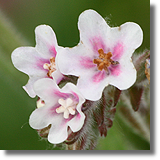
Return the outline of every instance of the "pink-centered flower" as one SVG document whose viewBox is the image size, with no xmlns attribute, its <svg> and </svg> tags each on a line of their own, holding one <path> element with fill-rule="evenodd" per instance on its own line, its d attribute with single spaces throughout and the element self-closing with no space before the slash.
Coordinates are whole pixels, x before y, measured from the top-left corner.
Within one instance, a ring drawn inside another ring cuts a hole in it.
<svg viewBox="0 0 160 160">
<path fill-rule="evenodd" d="M 143 33 L 139 25 L 135 24 L 137 23 L 128 22 L 124 24 L 119 27 L 109 27 L 106 22 L 98 13 L 93 10 L 85 10 L 79 17 L 78 26 L 80 33 L 80 41 L 78 45 L 72 48 L 65 48 L 58 50 L 59 54 L 57 59 L 59 68 L 62 73 L 68 75 L 74 75 L 79 77 L 77 85 L 80 90 L 83 94 L 86 99 L 92 100 L 96 100 L 100 99 L 103 90 L 106 86 L 110 84 L 122 90 L 128 89 L 129 87 L 133 85 L 136 79 L 136 71 L 132 62 L 131 57 L 136 48 L 137 48 L 141 45 L 143 37 Z"/>
<path fill-rule="evenodd" d="M 50 78 L 54 78 L 58 84 L 63 77 L 63 76 L 60 72 L 57 66 L 56 62 L 57 48 L 59 48 L 57 41 L 56 36 L 52 28 L 46 25 L 41 25 L 37 27 L 36 27 L 35 31 L 36 41 L 36 46 L 34 47 L 20 47 L 14 50 L 11 57 L 14 65 L 17 69 L 23 72 L 29 76 L 29 80 L 27 84 L 23 87 L 26 91 L 31 97 L 35 97 L 36 95 L 33 89 L 33 84 L 39 79 L 47 77 Z"/>
<path fill-rule="evenodd" d="M 72 131 L 75 132 L 79 131 L 82 127 L 84 123 L 85 116 L 81 110 L 82 105 L 85 101 L 85 100 L 75 85 L 71 83 L 68 83 L 61 89 L 58 87 L 54 80 L 46 78 L 44 78 L 35 82 L 34 87 L 35 93 L 40 97 L 40 101 L 37 102 L 37 106 L 38 108 L 34 111 L 32 113 L 30 117 L 29 122 L 30 126 L 35 129 L 42 129 L 51 125 L 48 136 L 48 141 L 54 144 L 57 144 L 62 142 L 66 140 L 68 136 L 68 125 Z M 41 103 L 41 100 L 43 100 L 43 103 Z"/>
</svg>

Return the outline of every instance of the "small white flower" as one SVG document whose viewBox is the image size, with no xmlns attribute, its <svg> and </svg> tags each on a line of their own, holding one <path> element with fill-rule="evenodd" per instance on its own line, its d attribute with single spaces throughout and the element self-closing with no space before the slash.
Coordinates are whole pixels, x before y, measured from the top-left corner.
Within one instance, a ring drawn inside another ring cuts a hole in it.
<svg viewBox="0 0 160 160">
<path fill-rule="evenodd" d="M 136 48 L 137 48 L 141 45 L 143 37 L 143 33 L 139 25 L 135 24 L 137 23 L 128 22 L 124 24 L 119 27 L 110 28 L 105 21 L 98 13 L 93 10 L 85 10 L 79 17 L 78 26 L 80 33 L 80 43 L 76 46 L 72 48 L 64 48 L 58 50 L 59 54 L 57 59 L 59 68 L 62 73 L 66 75 L 74 75 L 79 77 L 77 84 L 79 89 L 86 99 L 92 100 L 96 100 L 100 99 L 103 90 L 106 86 L 110 84 L 122 90 L 127 89 L 133 85 L 136 79 L 136 71 L 132 62 L 131 57 Z"/>
<path fill-rule="evenodd" d="M 36 39 L 36 46 L 34 47 L 20 47 L 16 49 L 12 52 L 12 61 L 15 67 L 29 76 L 29 80 L 27 84 L 23 87 L 29 95 L 31 97 L 35 97 L 36 95 L 33 89 L 33 84 L 39 79 L 47 77 L 50 78 L 54 78 L 58 84 L 63 77 L 63 76 L 60 72 L 56 64 L 57 48 L 59 48 L 57 41 L 56 36 L 52 28 L 46 25 L 41 25 L 37 27 L 36 27 L 35 31 Z"/>
<path fill-rule="evenodd" d="M 73 132 L 75 132 L 79 131 L 82 127 L 84 123 L 85 116 L 81 110 L 82 106 L 82 105 L 85 101 L 85 100 L 75 85 L 71 83 L 68 83 L 61 89 L 58 87 L 54 80 L 46 78 L 44 78 L 35 82 L 34 87 L 35 92 L 40 98 L 40 102 L 39 100 L 37 106 L 39 107 L 34 111 L 32 113 L 29 120 L 29 123 L 31 127 L 38 130 L 47 127 L 51 124 L 51 128 L 50 128 L 48 136 L 48 140 L 50 143 L 57 144 L 62 142 L 66 140 L 68 136 L 68 127 L 70 127 Z M 43 104 L 42 102 L 42 98 L 44 102 Z"/>
</svg>

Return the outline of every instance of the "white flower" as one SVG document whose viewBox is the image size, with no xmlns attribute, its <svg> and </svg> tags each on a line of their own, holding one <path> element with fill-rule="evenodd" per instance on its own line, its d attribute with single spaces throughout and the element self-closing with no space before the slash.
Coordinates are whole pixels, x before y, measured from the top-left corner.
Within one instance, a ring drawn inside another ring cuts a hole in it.
<svg viewBox="0 0 160 160">
<path fill-rule="evenodd" d="M 36 46 L 34 47 L 20 47 L 16 49 L 12 52 L 12 61 L 15 67 L 29 76 L 29 80 L 27 84 L 23 87 L 29 95 L 29 96 L 34 97 L 36 96 L 35 91 L 34 93 L 33 86 L 34 82 L 38 80 L 39 79 L 47 77 L 50 78 L 54 78 L 58 84 L 63 77 L 63 76 L 60 72 L 56 64 L 57 47 L 58 48 L 59 47 L 57 43 L 56 36 L 52 28 L 46 25 L 41 25 L 37 27 L 36 27 L 35 31 L 36 39 Z"/>
<path fill-rule="evenodd" d="M 63 48 L 58 50 L 59 54 L 57 59 L 58 61 L 58 66 L 61 72 L 66 75 L 74 75 L 79 77 L 77 85 L 79 89 L 86 99 L 92 100 L 96 100 L 100 99 L 103 90 L 106 86 L 110 84 L 122 90 L 128 89 L 129 87 L 133 85 L 136 79 L 136 71 L 132 62 L 131 57 L 136 48 L 137 48 L 142 44 L 143 34 L 141 28 L 136 23 L 128 22 L 124 24 L 119 27 L 109 27 L 106 22 L 98 13 L 93 10 L 85 10 L 79 17 L 78 26 L 80 33 L 80 41 L 78 45 L 72 48 Z"/>
<path fill-rule="evenodd" d="M 30 126 L 35 129 L 42 129 L 49 126 L 51 123 L 51 128 L 50 128 L 48 136 L 48 140 L 50 143 L 57 144 L 62 142 L 66 140 L 68 136 L 68 127 L 70 127 L 73 132 L 75 132 L 79 131 L 82 127 L 84 123 L 85 116 L 81 110 L 82 105 L 85 101 L 85 100 L 75 85 L 71 83 L 68 83 L 61 89 L 58 87 L 54 80 L 46 78 L 39 80 L 35 82 L 34 87 L 35 92 L 40 98 L 40 102 L 36 103 L 39 107 L 34 111 L 32 113 L 30 117 L 29 122 Z"/>
</svg>

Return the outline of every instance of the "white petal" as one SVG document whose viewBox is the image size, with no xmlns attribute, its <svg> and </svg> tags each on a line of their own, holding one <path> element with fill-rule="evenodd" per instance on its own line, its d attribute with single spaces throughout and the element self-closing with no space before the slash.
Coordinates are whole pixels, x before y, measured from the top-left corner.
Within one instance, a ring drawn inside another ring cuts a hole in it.
<svg viewBox="0 0 160 160">
<path fill-rule="evenodd" d="M 92 10 L 87 10 L 83 12 L 82 12 L 80 16 L 79 17 L 78 23 L 78 27 L 80 31 L 80 38 L 84 45 L 85 45 L 89 48 L 93 50 L 94 53 L 95 51 L 98 55 L 98 49 L 103 48 L 101 49 L 106 50 L 106 45 L 107 47 L 106 41 L 108 37 L 107 37 L 109 30 L 110 32 L 110 27 L 108 26 L 106 22 L 96 11 Z M 90 54 L 89 52 L 88 54 Z"/>
<path fill-rule="evenodd" d="M 86 101 L 85 100 L 79 89 L 76 87 L 78 86 L 76 86 L 72 83 L 68 82 L 70 83 L 68 83 L 60 90 L 64 93 L 68 93 L 74 95 L 72 96 L 76 96 L 74 98 L 79 100 L 79 104 L 83 105 L 82 104 Z M 79 112 L 79 109 L 78 110 Z"/>
<path fill-rule="evenodd" d="M 50 143 L 57 144 L 62 142 L 66 139 L 68 135 L 67 130 L 67 121 L 64 121 L 64 119 L 62 115 L 61 114 L 51 113 L 48 107 L 45 106 L 45 107 L 40 108 L 35 110 L 31 115 L 29 121 L 30 126 L 35 129 L 42 129 L 46 127 L 50 124 L 51 124 L 51 127 L 49 131 L 48 140 Z"/>
<path fill-rule="evenodd" d="M 111 31 L 109 33 L 109 42 L 106 43 L 112 48 L 117 44 L 120 43 L 123 45 L 123 52 L 121 57 L 122 59 L 127 58 L 125 57 L 131 58 L 132 55 L 136 48 L 137 49 L 142 43 L 143 38 L 143 34 L 142 30 L 138 24 L 132 22 L 128 22 L 123 24 L 119 27 L 117 27 L 111 28 Z"/>
<path fill-rule="evenodd" d="M 51 123 L 52 117 L 50 117 L 50 115 L 48 113 L 48 109 L 45 107 L 41 107 L 43 108 L 39 108 L 35 110 L 34 110 L 30 116 L 29 121 L 30 126 L 35 129 L 42 129 L 46 127 Z"/>
<path fill-rule="evenodd" d="M 120 61 L 121 67 L 121 71 L 122 71 L 118 76 L 114 76 L 110 77 L 110 84 L 120 89 L 121 90 L 125 90 L 132 86 L 135 82 L 136 81 L 136 77 L 137 73 L 135 68 L 132 62 L 131 63 L 131 59 L 127 61 L 123 60 Z"/>
<path fill-rule="evenodd" d="M 30 76 L 28 77 L 30 78 L 27 85 L 24 88 L 31 97 L 35 97 L 35 94 L 33 90 L 33 85 L 35 81 L 41 78 L 42 78 L 46 77 L 47 71 L 43 69 L 43 64 L 48 61 L 47 60 L 42 58 L 36 50 L 35 48 L 31 47 L 19 47 L 13 51 L 11 56 L 12 60 L 13 63 L 16 68 L 21 71 Z"/>
<path fill-rule="evenodd" d="M 84 124 L 85 116 L 81 111 L 80 113 L 73 118 L 67 123 L 69 125 L 67 126 L 71 126 L 70 127 L 73 132 L 77 132 L 78 131 L 82 128 Z"/>
<path fill-rule="evenodd" d="M 44 100 L 46 105 L 51 106 L 53 106 L 58 102 L 59 98 L 63 98 L 60 96 L 64 94 L 62 92 L 59 96 L 60 90 L 59 92 L 59 88 L 55 82 L 55 81 L 49 78 L 44 78 L 42 79 L 41 79 L 35 82 L 34 84 L 34 88 L 35 92 L 40 98 Z"/>
<path fill-rule="evenodd" d="M 43 59 L 40 55 L 36 50 L 34 47 L 20 47 L 16 49 L 12 52 L 12 56 L 11 54 L 12 61 L 15 67 L 19 70 L 29 75 L 36 75 L 34 74 L 39 75 L 39 74 L 41 75 L 46 74 L 46 72 L 43 68 L 43 64 L 49 61 L 48 59 Z"/>
<path fill-rule="evenodd" d="M 48 139 L 49 142 L 54 144 L 58 144 L 61 143 L 67 139 L 68 135 L 67 128 L 68 128 L 66 124 L 60 119 L 55 120 L 55 123 L 53 124 L 52 125 L 49 132 Z"/>
<path fill-rule="evenodd" d="M 29 78 L 29 79 L 26 85 L 22 87 L 24 88 L 23 89 L 27 92 L 30 97 L 34 98 L 36 95 L 35 90 L 34 92 L 33 86 L 36 81 L 40 79 L 40 77 L 35 77 L 37 76 L 33 77 Z M 42 76 L 42 78 L 43 78 L 43 77 Z"/>
<path fill-rule="evenodd" d="M 71 48 L 66 48 L 60 49 L 58 50 L 59 54 L 57 55 L 57 59 L 59 70 L 64 74 L 68 75 L 72 75 L 79 76 L 85 72 L 88 72 L 88 70 L 95 70 L 93 69 L 97 66 L 93 63 L 93 55 L 89 55 L 91 51 L 88 49 L 83 46 L 85 45 L 80 44 L 75 47 Z"/>
<path fill-rule="evenodd" d="M 36 27 L 35 31 L 36 37 L 36 48 L 44 58 L 49 59 L 52 57 L 55 57 L 57 53 L 56 51 L 57 43 L 56 35 L 55 34 L 51 27 L 47 25 L 41 25 L 37 27 Z"/>
<path fill-rule="evenodd" d="M 143 32 L 141 28 L 138 24 L 132 22 L 128 22 L 120 26 L 121 30 L 120 28 L 121 31 L 119 31 L 123 33 L 120 33 L 124 36 L 124 40 L 123 41 L 126 46 L 130 46 L 131 48 L 131 46 L 135 49 L 139 47 L 142 43 L 143 39 Z"/>
<path fill-rule="evenodd" d="M 54 79 L 55 80 L 57 84 L 62 80 L 64 76 L 63 75 L 58 68 L 52 73 L 53 80 Z"/>
<path fill-rule="evenodd" d="M 109 83 L 108 78 L 109 80 L 109 78 L 105 76 L 101 78 L 97 78 L 100 76 L 96 75 L 96 71 L 95 73 L 93 72 L 87 72 L 87 74 L 83 74 L 79 80 L 78 78 L 77 86 L 85 98 L 91 100 L 96 101 L 100 99 L 102 95 L 102 92 L 106 85 L 107 86 Z M 96 77 L 97 79 L 98 80 L 94 80 L 93 77 Z"/>
</svg>

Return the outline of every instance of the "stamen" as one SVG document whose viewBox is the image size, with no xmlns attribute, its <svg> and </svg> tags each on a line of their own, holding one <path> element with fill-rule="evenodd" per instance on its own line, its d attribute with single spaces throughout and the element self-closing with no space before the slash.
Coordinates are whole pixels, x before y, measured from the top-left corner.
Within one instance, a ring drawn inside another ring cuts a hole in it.
<svg viewBox="0 0 160 160">
<path fill-rule="evenodd" d="M 110 52 L 106 53 L 108 54 L 104 53 L 103 49 L 99 49 L 98 51 L 99 55 L 99 58 L 93 60 L 93 63 L 97 64 L 97 66 L 98 70 L 102 71 L 104 69 L 108 74 L 109 72 L 108 67 L 111 65 L 116 65 L 120 63 L 118 61 L 114 61 L 111 59 L 112 55 L 112 53 Z"/>
<path fill-rule="evenodd" d="M 67 100 L 61 99 L 59 99 L 58 102 L 61 106 L 58 108 L 56 110 L 57 113 L 63 113 L 63 117 L 66 119 L 70 118 L 69 117 L 69 114 L 74 115 L 75 115 L 76 111 L 76 109 L 75 111 L 76 105 L 72 102 L 74 101 L 70 98 L 65 99 Z"/>
<path fill-rule="evenodd" d="M 43 65 L 43 68 L 48 70 L 48 74 L 47 72 L 48 77 L 51 77 L 53 72 L 56 70 L 55 59 L 56 58 L 52 57 L 50 59 L 50 64 L 46 63 Z"/>
</svg>

